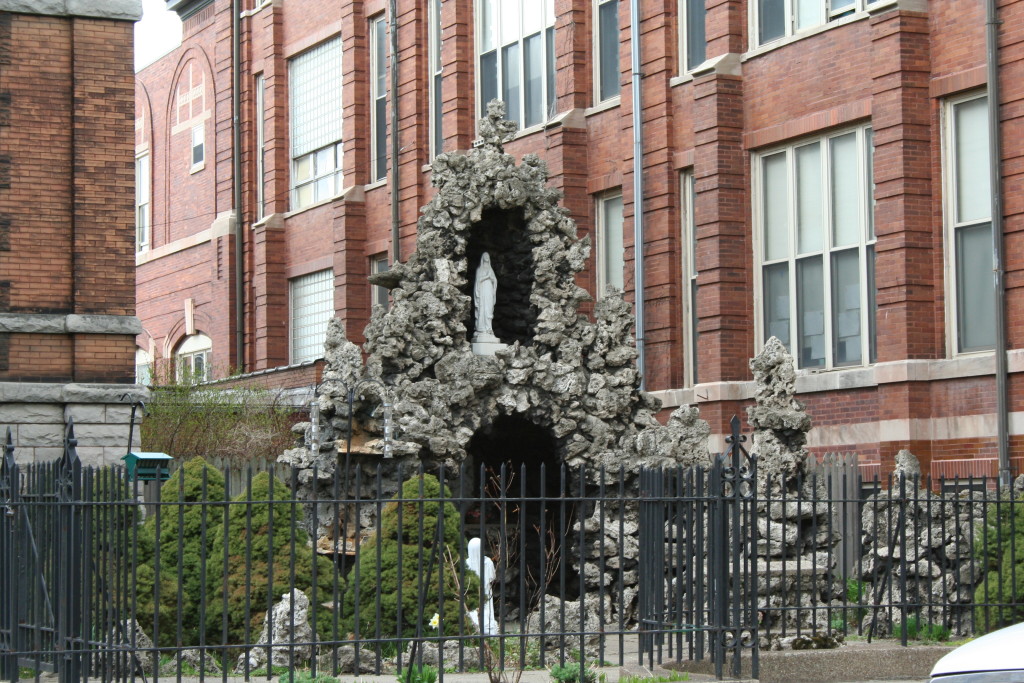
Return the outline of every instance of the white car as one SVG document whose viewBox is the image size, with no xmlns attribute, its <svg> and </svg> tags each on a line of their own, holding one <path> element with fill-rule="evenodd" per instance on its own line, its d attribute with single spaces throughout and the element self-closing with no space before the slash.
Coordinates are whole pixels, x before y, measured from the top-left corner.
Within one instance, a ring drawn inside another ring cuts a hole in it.
<svg viewBox="0 0 1024 683">
<path fill-rule="evenodd" d="M 993 632 L 960 646 L 940 659 L 932 669 L 930 681 L 934 683 L 1024 683 L 1024 623 L 1020 623 Z"/>
</svg>

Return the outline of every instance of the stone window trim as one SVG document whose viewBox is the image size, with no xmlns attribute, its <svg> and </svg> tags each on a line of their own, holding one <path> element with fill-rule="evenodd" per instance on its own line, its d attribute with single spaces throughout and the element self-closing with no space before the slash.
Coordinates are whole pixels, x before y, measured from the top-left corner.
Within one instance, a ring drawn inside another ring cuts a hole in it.
<svg viewBox="0 0 1024 683">
<path fill-rule="evenodd" d="M 838 16 L 819 24 L 798 30 L 792 31 L 774 39 L 761 42 L 757 40 L 759 33 L 757 4 L 753 3 L 748 6 L 752 9 L 748 14 L 748 33 L 750 37 L 747 50 L 742 56 L 742 61 L 754 58 L 824 32 L 836 29 L 849 24 L 868 20 L 872 13 L 867 7 L 873 10 L 874 6 L 869 5 L 865 6 L 865 0 L 857 0 L 860 7 L 851 13 Z M 796 2 L 799 0 L 785 0 L 789 2 Z"/>
<path fill-rule="evenodd" d="M 691 387 L 700 380 L 697 365 L 698 320 L 697 315 L 697 286 L 696 227 L 694 210 L 695 198 L 695 182 L 693 170 L 689 169 L 680 173 L 681 240 L 682 248 L 682 263 L 683 345 L 684 386 Z"/>
<path fill-rule="evenodd" d="M 173 353 L 176 378 L 178 382 L 201 383 L 208 381 L 212 376 L 210 364 L 212 353 L 212 339 L 200 331 L 183 338 Z"/>
<path fill-rule="evenodd" d="M 443 102 L 443 90 L 442 86 L 444 66 L 443 60 L 441 28 L 441 0 L 428 0 L 428 26 L 429 62 L 428 71 L 429 75 L 430 139 L 430 155 L 431 159 L 444 151 Z"/>
<path fill-rule="evenodd" d="M 618 16 L 619 3 L 615 0 L 593 0 L 592 6 L 593 16 L 593 74 L 594 92 L 593 103 L 597 105 L 619 96 L 621 89 L 621 77 L 619 65 L 620 45 L 620 34 Z"/>
<path fill-rule="evenodd" d="M 707 57 L 706 40 L 706 4 L 704 0 L 678 0 L 678 12 L 680 19 L 680 27 L 678 34 L 680 63 L 679 68 L 680 75 L 687 75 L 706 61 Z"/>
<path fill-rule="evenodd" d="M 121 334 L 134 336 L 143 333 L 142 323 L 136 316 L 93 314 L 45 314 L 23 313 L 0 313 L 0 333 L 55 334 Z"/>
<path fill-rule="evenodd" d="M 595 197 L 595 263 L 596 299 L 604 298 L 608 285 L 624 291 L 625 287 L 625 257 L 623 207 L 623 197 L 621 187 L 601 193 Z"/>
<path fill-rule="evenodd" d="M 553 0 L 540 0 L 542 11 L 523 12 L 526 5 L 523 1 L 475 0 L 476 39 L 475 44 L 476 99 L 479 116 L 484 118 L 489 100 L 499 99 L 505 102 L 508 119 L 516 122 L 522 131 L 544 124 L 553 117 L 556 105 L 554 63 L 554 45 L 555 17 Z"/>
<path fill-rule="evenodd" d="M 191 143 L 190 148 L 191 160 L 190 175 L 205 169 L 205 121 L 202 121 L 191 128 Z"/>
<path fill-rule="evenodd" d="M 369 28 L 368 32 L 370 104 L 369 108 L 370 120 L 370 161 L 369 178 L 371 183 L 386 179 L 388 167 L 388 150 L 387 145 L 388 135 L 387 104 L 388 84 L 388 47 L 387 18 L 383 12 L 370 18 L 368 22 Z"/>
<path fill-rule="evenodd" d="M 292 160 L 290 178 L 290 211 L 297 211 L 338 195 L 342 185 L 342 168 L 341 73 L 342 45 L 340 37 L 334 36 L 291 58 L 288 67 L 289 89 L 290 153 Z"/>
<path fill-rule="evenodd" d="M 322 358 L 324 353 L 323 344 L 326 337 L 327 324 L 334 314 L 334 274 L 332 269 L 326 269 L 289 279 L 289 363 L 294 364 Z"/>
<path fill-rule="evenodd" d="M 136 252 L 142 252 L 147 251 L 151 245 L 152 230 L 151 221 L 151 189 L 152 181 L 150 156 L 148 152 L 137 154 L 135 164 L 135 198 Z"/>
<path fill-rule="evenodd" d="M 945 98 L 941 106 L 942 126 L 942 172 L 946 301 L 947 344 L 951 356 L 992 352 L 995 340 L 995 318 L 994 281 L 989 275 L 992 270 L 992 218 L 991 214 L 988 139 L 988 97 L 984 89 Z M 958 124 L 963 117 L 970 117 L 964 126 Z"/>
<path fill-rule="evenodd" d="M 820 371 L 875 363 L 875 314 L 873 160 L 873 136 L 868 124 L 831 131 L 751 154 L 754 268 L 755 352 L 772 336 L 778 336 L 793 353 L 795 367 Z"/>
</svg>

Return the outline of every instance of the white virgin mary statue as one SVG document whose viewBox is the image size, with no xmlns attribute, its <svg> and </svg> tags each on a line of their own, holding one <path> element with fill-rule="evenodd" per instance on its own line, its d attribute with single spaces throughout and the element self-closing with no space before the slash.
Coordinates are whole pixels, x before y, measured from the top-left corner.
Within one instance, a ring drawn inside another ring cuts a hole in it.
<svg viewBox="0 0 1024 683">
<path fill-rule="evenodd" d="M 482 609 L 467 610 L 467 614 L 474 625 L 476 625 L 484 635 L 496 635 L 499 631 L 498 625 L 494 615 L 492 596 L 492 584 L 495 578 L 495 567 L 491 558 L 481 553 L 481 538 L 473 538 L 468 542 L 466 567 L 480 578 L 483 589 L 483 599 Z M 481 622 L 481 612 L 483 617 Z"/>
<path fill-rule="evenodd" d="M 489 340 L 494 339 L 493 328 L 493 314 L 496 296 L 497 284 L 497 278 L 491 266 L 489 253 L 483 252 L 476 272 L 474 288 L 475 322 L 475 340 Z"/>
</svg>

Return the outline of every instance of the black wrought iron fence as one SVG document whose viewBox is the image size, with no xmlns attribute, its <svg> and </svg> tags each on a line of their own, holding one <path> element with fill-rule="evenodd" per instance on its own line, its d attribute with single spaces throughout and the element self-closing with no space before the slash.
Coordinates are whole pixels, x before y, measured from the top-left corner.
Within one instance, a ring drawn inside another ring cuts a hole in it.
<svg viewBox="0 0 1024 683">
<path fill-rule="evenodd" d="M 141 485 L 119 468 L 95 469 L 79 463 L 72 427 L 59 462 L 18 466 L 8 432 L 0 482 L 0 678 L 10 680 L 54 670 L 67 683 L 88 679 L 249 676 L 305 669 L 317 673 L 378 673 L 434 665 L 442 682 L 446 669 L 498 671 L 578 663 L 581 678 L 588 668 L 632 662 L 711 658 L 718 671 L 739 671 L 741 655 L 757 651 L 754 472 L 736 434 L 734 446 L 706 470 L 598 470 L 536 467 L 422 470 L 380 465 L 330 473 L 286 469 L 247 475 L 241 489 L 200 459 L 189 461 L 162 485 L 159 502 L 141 505 Z M 317 483 L 308 499 L 295 498 L 300 479 Z"/>
<path fill-rule="evenodd" d="M 925 481 L 907 476 L 865 483 L 850 469 L 820 477 L 814 468 L 777 482 L 758 476 L 735 423 L 728 451 L 706 469 L 606 470 L 537 467 L 411 470 L 395 465 L 362 465 L 328 474 L 288 469 L 246 473 L 241 487 L 202 460 L 189 461 L 163 484 L 158 502 L 141 505 L 141 485 L 119 468 L 97 469 L 80 465 L 72 429 L 60 461 L 18 466 L 9 436 L 0 472 L 0 678 L 11 681 L 54 670 L 62 680 L 252 676 L 306 668 L 311 674 L 382 673 L 429 665 L 444 670 L 497 672 L 576 663 L 588 667 L 707 658 L 719 675 L 757 669 L 758 651 L 800 639 L 834 640 L 838 634 L 913 639 L 975 634 L 1024 619 L 1024 498 L 985 482 Z"/>
</svg>

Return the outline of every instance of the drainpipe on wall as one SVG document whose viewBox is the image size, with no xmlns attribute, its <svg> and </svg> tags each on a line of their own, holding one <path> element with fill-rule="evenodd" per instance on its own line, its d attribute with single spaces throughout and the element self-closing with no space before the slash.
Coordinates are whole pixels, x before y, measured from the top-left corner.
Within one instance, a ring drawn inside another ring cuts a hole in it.
<svg viewBox="0 0 1024 683">
<path fill-rule="evenodd" d="M 388 24 L 391 53 L 390 58 L 390 103 L 391 109 L 390 122 L 391 144 L 391 203 L 392 225 L 391 237 L 392 243 L 392 264 L 398 264 L 401 258 L 399 212 L 399 167 L 398 102 L 397 98 L 398 90 L 398 49 L 397 26 L 397 0 L 389 0 L 389 8 L 390 20 Z"/>
<path fill-rule="evenodd" d="M 646 386 L 644 332 L 645 327 L 644 306 L 644 259 L 643 254 L 644 220 L 643 205 L 644 201 L 643 119 L 641 95 L 642 84 L 640 42 L 639 0 L 630 0 L 630 28 L 632 105 L 633 109 L 632 122 L 634 153 L 633 179 L 634 205 L 635 310 L 636 326 L 637 367 L 640 377 L 640 389 L 644 390 Z"/>
<path fill-rule="evenodd" d="M 988 90 L 988 110 L 992 229 L 993 235 L 993 267 L 995 298 L 995 349 L 997 436 L 999 479 L 1002 486 L 1007 487 L 1011 484 L 1011 475 L 1009 455 L 1007 339 L 1006 337 L 1004 243 L 1002 213 L 1001 135 L 999 120 L 1000 89 L 999 85 L 998 12 L 995 0 L 986 0 L 986 59 Z"/>
<path fill-rule="evenodd" d="M 240 119 L 241 101 L 241 73 L 240 44 L 241 20 L 239 0 L 232 0 L 232 77 L 233 81 L 232 114 L 232 185 L 235 214 L 234 236 L 235 240 L 235 253 L 234 264 L 235 268 L 236 330 L 236 371 L 245 372 L 244 339 L 244 267 L 242 194 L 241 177 L 241 123 Z"/>
</svg>

